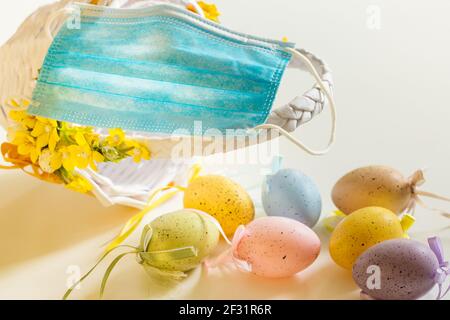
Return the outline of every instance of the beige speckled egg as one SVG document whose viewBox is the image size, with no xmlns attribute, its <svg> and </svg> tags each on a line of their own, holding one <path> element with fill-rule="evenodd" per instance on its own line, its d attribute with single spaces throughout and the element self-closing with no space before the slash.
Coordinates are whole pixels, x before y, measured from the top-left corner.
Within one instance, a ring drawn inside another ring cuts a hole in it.
<svg viewBox="0 0 450 320">
<path fill-rule="evenodd" d="M 368 166 L 353 170 L 340 178 L 333 188 L 332 193 L 332 199 L 337 208 L 346 214 L 353 212 L 361 208 L 372 206 L 378 206 L 388 209 L 397 214 L 403 212 L 407 206 L 412 196 L 412 187 L 410 181 L 395 169 L 385 166 Z"/>
<path fill-rule="evenodd" d="M 200 210 L 209 214 L 218 220 L 227 235 L 231 236 L 240 225 L 245 225 L 254 219 L 255 212 L 253 202 L 249 195 L 244 188 L 230 179 L 223 176 L 215 175 L 205 175 L 197 178 L 190 183 L 187 188 L 184 195 L 184 207 Z"/>
</svg>

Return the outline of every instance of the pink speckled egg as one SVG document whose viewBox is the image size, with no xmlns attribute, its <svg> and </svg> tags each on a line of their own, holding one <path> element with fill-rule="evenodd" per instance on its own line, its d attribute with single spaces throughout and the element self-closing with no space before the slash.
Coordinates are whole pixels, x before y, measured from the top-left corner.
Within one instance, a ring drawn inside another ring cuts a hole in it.
<svg viewBox="0 0 450 320">
<path fill-rule="evenodd" d="M 303 270 L 312 264 L 319 255 L 321 243 L 315 232 L 305 225 L 295 220 L 283 217 L 277 217 L 273 216 L 260 218 L 249 223 L 245 228 L 240 230 L 235 236 L 235 246 L 233 252 L 234 259 L 241 262 L 247 266 L 249 271 L 254 274 L 265 277 L 276 278 L 289 277 Z"/>
</svg>

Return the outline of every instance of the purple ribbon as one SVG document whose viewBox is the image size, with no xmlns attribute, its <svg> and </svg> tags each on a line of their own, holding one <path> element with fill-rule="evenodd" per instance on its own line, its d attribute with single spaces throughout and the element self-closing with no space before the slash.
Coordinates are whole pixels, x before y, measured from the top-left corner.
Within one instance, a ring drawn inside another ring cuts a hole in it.
<svg viewBox="0 0 450 320">
<path fill-rule="evenodd" d="M 439 237 L 429 237 L 428 242 L 429 246 L 435 255 L 437 259 L 439 264 L 439 268 L 436 272 L 435 281 L 438 285 L 439 289 L 437 300 L 442 299 L 450 290 L 450 285 L 443 293 L 443 286 L 447 276 L 450 276 L 450 270 L 448 261 L 445 261 L 444 256 L 443 248 Z"/>
</svg>

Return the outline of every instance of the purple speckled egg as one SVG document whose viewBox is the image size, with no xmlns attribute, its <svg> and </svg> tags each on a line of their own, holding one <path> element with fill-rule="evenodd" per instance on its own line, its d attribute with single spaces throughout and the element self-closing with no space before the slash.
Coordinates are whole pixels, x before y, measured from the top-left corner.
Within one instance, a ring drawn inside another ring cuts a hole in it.
<svg viewBox="0 0 450 320">
<path fill-rule="evenodd" d="M 429 291 L 435 284 L 434 278 L 439 265 L 437 258 L 431 249 L 426 245 L 413 240 L 403 239 L 394 239 L 382 242 L 368 249 L 358 258 L 353 267 L 353 278 L 364 293 L 375 299 L 386 300 L 409 300 L 418 299 Z"/>
</svg>

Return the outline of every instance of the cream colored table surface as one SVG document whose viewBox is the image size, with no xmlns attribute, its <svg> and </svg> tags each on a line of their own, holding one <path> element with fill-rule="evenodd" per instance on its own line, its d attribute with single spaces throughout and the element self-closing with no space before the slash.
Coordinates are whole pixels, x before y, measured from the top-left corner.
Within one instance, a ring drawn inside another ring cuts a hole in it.
<svg viewBox="0 0 450 320">
<path fill-rule="evenodd" d="M 386 0 L 304 1 L 216 0 L 223 13 L 223 22 L 232 28 L 245 32 L 277 38 L 285 36 L 318 54 L 329 62 L 335 74 L 335 91 L 339 109 L 338 142 L 328 156 L 316 158 L 307 156 L 284 140 L 279 147 L 287 166 L 300 169 L 312 177 L 320 187 L 323 198 L 323 216 L 334 210 L 329 195 L 334 182 L 349 169 L 368 164 L 386 164 L 397 168 L 406 175 L 426 165 L 428 180 L 423 189 L 449 195 L 450 164 L 448 123 L 450 119 L 449 97 L 450 49 L 447 40 L 450 24 L 447 16 L 450 6 L 447 0 L 434 0 L 432 4 L 417 0 L 390 1 Z M 0 179 L 0 298 L 57 299 L 63 295 L 74 268 L 79 267 L 83 273 L 95 262 L 101 252 L 101 245 L 112 238 L 124 222 L 137 211 L 119 206 L 104 208 L 94 198 L 68 191 L 60 187 L 40 182 L 21 173 L 1 171 Z M 316 229 L 323 243 L 320 256 L 312 267 L 292 278 L 280 280 L 263 279 L 233 270 L 195 270 L 187 280 L 174 287 L 162 287 L 152 282 L 132 257 L 124 260 L 113 273 L 104 298 L 137 299 L 162 298 L 201 299 L 358 299 L 358 291 L 349 273 L 338 267 L 330 260 L 327 247 L 328 235 L 319 225 Z M 39 5 L 50 1 L 15 0 L 0 2 L 0 43 L 6 41 L 21 21 Z M 424 242 L 428 236 L 437 235 L 442 237 L 447 256 L 450 257 L 449 220 L 419 207 L 416 224 L 411 231 L 411 237 Z M 210 162 L 206 171 L 219 171 L 234 178 L 248 188 L 258 208 L 258 215 L 262 215 L 258 186 L 262 176 L 261 166 L 229 166 Z M 301 130 L 298 136 L 316 146 L 325 141 L 329 128 L 328 112 Z M 311 78 L 290 72 L 286 77 L 277 100 L 281 103 L 310 86 Z M 104 265 L 74 293 L 74 298 L 96 299 Z M 158 209 L 154 214 L 179 209 L 181 203 L 179 198 Z M 379 12 L 379 28 L 373 28 L 373 11 Z M 432 205 L 450 208 L 448 204 L 429 201 Z M 434 298 L 435 291 L 425 297 Z"/>
</svg>

